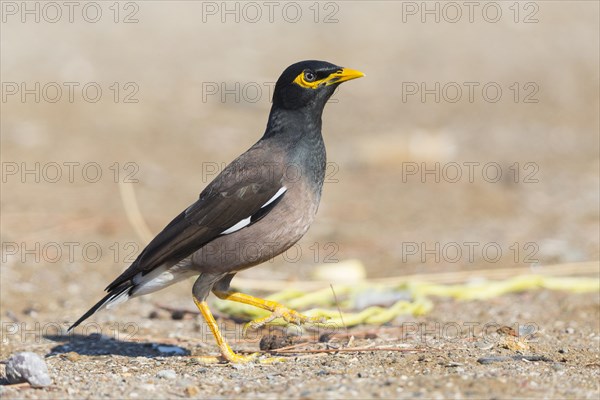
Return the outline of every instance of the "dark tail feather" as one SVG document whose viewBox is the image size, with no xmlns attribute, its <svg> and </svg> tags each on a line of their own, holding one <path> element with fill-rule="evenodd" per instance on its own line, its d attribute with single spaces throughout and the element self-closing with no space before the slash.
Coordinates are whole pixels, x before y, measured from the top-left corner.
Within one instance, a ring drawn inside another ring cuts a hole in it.
<svg viewBox="0 0 600 400">
<path fill-rule="evenodd" d="M 117 299 L 122 295 L 126 295 L 128 296 L 132 293 L 124 293 L 131 290 L 133 286 L 131 282 L 127 281 L 116 287 L 101 300 L 97 303 L 81 317 L 73 324 L 68 328 L 67 333 L 70 332 L 82 322 L 88 318 L 97 311 L 110 304 Z"/>
</svg>

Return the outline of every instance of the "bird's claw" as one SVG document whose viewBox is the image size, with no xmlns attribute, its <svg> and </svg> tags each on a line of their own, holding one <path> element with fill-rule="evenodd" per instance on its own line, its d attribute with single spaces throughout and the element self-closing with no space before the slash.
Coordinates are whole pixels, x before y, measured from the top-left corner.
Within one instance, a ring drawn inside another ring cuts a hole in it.
<svg viewBox="0 0 600 400">
<path fill-rule="evenodd" d="M 281 318 L 288 323 L 300 326 L 303 325 L 312 325 L 326 322 L 324 317 L 312 317 L 306 316 L 296 311 L 283 306 L 278 306 L 273 310 L 271 314 L 265 317 L 259 318 L 249 322 L 243 327 L 243 334 L 245 337 L 248 330 L 256 330 L 278 318 Z"/>
</svg>

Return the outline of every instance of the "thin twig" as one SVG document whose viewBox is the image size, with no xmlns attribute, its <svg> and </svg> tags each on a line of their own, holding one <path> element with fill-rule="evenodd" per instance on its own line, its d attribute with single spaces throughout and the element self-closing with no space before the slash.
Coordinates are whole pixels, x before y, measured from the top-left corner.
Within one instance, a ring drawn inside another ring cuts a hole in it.
<svg viewBox="0 0 600 400">
<path fill-rule="evenodd" d="M 118 185 L 121 199 L 128 219 L 130 223 L 141 240 L 145 243 L 149 243 L 152 239 L 154 235 L 148 226 L 140 210 L 135 193 L 134 189 L 132 184 L 125 183 L 120 180 Z"/>
<path fill-rule="evenodd" d="M 360 352 L 381 351 L 404 352 L 421 352 L 425 349 L 404 349 L 392 347 L 356 347 L 352 348 L 326 349 L 302 350 L 288 350 L 280 351 L 279 349 L 268 351 L 262 351 L 266 353 L 272 352 L 283 353 L 326 353 L 349 352 Z"/>
<path fill-rule="evenodd" d="M 343 317 L 337 296 L 333 287 L 333 284 L 330 284 L 331 291 L 332 291 L 335 303 L 336 306 L 339 314 L 340 319 L 344 328 L 346 332 L 347 335 L 348 333 L 348 328 L 345 323 Z"/>
</svg>

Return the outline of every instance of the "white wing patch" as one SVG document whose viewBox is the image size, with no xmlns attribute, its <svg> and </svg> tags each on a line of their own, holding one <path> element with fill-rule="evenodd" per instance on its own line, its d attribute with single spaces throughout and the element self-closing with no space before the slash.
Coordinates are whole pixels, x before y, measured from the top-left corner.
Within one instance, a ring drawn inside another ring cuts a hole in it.
<svg viewBox="0 0 600 400">
<path fill-rule="evenodd" d="M 237 231 L 249 225 L 251 221 L 251 217 L 247 217 L 221 233 L 223 235 L 229 234 Z M 261 208 L 261 209 L 266 207 L 273 202 L 283 195 L 288 189 L 284 186 L 278 190 L 276 194 L 265 203 Z"/>
<path fill-rule="evenodd" d="M 240 221 L 228 229 L 222 232 L 221 234 L 229 234 L 239 230 L 250 224 L 251 218 L 252 217 L 248 217 Z"/>
<path fill-rule="evenodd" d="M 280 188 L 276 194 L 264 204 L 261 208 L 263 208 L 267 206 L 280 197 L 287 191 L 287 189 L 284 185 L 284 187 Z"/>
</svg>

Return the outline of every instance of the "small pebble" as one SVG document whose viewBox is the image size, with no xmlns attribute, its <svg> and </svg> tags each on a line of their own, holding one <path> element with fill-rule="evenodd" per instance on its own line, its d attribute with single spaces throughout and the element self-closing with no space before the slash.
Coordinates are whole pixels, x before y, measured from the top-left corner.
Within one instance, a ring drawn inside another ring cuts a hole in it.
<svg viewBox="0 0 600 400">
<path fill-rule="evenodd" d="M 47 366 L 44 360 L 38 355 L 32 352 L 20 352 L 12 355 L 8 360 L 6 366 L 6 378 L 9 383 L 16 384 L 14 383 L 29 382 L 34 387 L 44 387 L 50 385 L 52 381 L 49 376 Z"/>
<path fill-rule="evenodd" d="M 174 320 L 180 320 L 184 319 L 185 315 L 185 312 L 180 310 L 176 310 L 171 313 L 171 318 Z"/>
<path fill-rule="evenodd" d="M 293 341 L 291 337 L 287 336 L 264 335 L 261 339 L 259 344 L 259 348 L 264 351 L 274 350 L 292 345 Z"/>
<path fill-rule="evenodd" d="M 236 370 L 242 370 L 247 369 L 254 368 L 254 364 L 252 363 L 248 363 L 246 364 L 230 364 L 230 367 Z"/>
<path fill-rule="evenodd" d="M 328 332 L 329 333 L 324 333 L 319 336 L 319 342 L 324 343 L 328 342 L 331 340 L 332 334 Z"/>
<path fill-rule="evenodd" d="M 568 334 L 572 334 L 576 332 L 575 331 L 574 328 L 568 327 L 570 328 L 566 328 L 565 332 Z"/>
<path fill-rule="evenodd" d="M 489 364 L 497 362 L 503 362 L 513 360 L 509 357 L 499 356 L 493 356 L 491 357 L 483 357 L 478 359 L 477 362 L 481 364 Z"/>
<path fill-rule="evenodd" d="M 519 333 L 518 331 L 519 336 L 531 336 L 533 335 L 539 330 L 537 326 L 533 324 L 525 324 L 527 325 L 523 325 L 519 326 Z"/>
<path fill-rule="evenodd" d="M 184 391 L 187 397 L 192 397 L 196 395 L 200 392 L 200 390 L 198 386 L 187 386 Z"/>
<path fill-rule="evenodd" d="M 559 371 L 565 369 L 565 365 L 561 363 L 554 363 L 553 362 L 552 367 L 555 371 Z"/>
<path fill-rule="evenodd" d="M 74 362 L 78 361 L 81 357 L 81 355 L 75 352 L 71 351 L 72 352 L 65 353 L 63 356 L 68 360 Z"/>
<path fill-rule="evenodd" d="M 185 355 L 186 351 L 182 348 L 178 346 L 166 345 L 155 345 L 152 347 L 162 353 L 173 354 Z"/>
<path fill-rule="evenodd" d="M 171 369 L 165 369 L 157 372 L 156 376 L 159 378 L 164 379 L 170 379 L 168 380 L 176 379 L 177 377 L 177 375 L 175 371 Z"/>
<path fill-rule="evenodd" d="M 539 355 L 516 355 L 511 357 L 512 359 L 517 360 L 523 360 L 531 362 L 540 362 L 538 361 L 547 362 L 553 362 L 553 360 L 546 357 L 547 356 Z"/>
<path fill-rule="evenodd" d="M 483 350 L 488 350 L 494 347 L 495 344 L 492 342 L 490 342 L 483 340 L 475 343 L 475 346 Z"/>
<path fill-rule="evenodd" d="M 463 364 L 456 362 L 449 362 L 445 364 L 445 367 L 458 367 L 463 365 Z"/>
<path fill-rule="evenodd" d="M 35 318 L 38 314 L 37 310 L 33 307 L 29 307 L 23 310 L 23 314 L 24 314 L 31 317 Z"/>
</svg>

